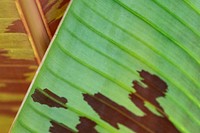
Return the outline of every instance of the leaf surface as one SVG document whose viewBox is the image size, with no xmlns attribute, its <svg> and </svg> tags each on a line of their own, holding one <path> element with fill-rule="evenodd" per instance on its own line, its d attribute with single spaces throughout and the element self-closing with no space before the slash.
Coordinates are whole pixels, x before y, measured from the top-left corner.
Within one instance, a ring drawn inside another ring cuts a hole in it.
<svg viewBox="0 0 200 133">
<path fill-rule="evenodd" d="M 73 0 L 57 33 L 33 82 L 28 94 L 11 130 L 12 133 L 25 132 L 40 132 L 49 133 L 76 132 L 81 133 L 90 131 L 92 132 L 109 133 L 129 133 L 133 132 L 152 133 L 160 133 L 164 132 L 173 133 L 179 132 L 190 133 L 198 133 L 200 130 L 200 110 L 199 69 L 200 57 L 199 53 L 200 31 L 199 26 L 200 16 L 198 10 L 199 7 L 192 1 L 153 0 L 149 1 L 142 0 L 138 1 L 134 0 L 100 0 L 96 1 L 82 0 Z M 63 103 L 60 99 L 65 99 Z M 187 17 L 183 14 L 187 13 Z"/>
</svg>

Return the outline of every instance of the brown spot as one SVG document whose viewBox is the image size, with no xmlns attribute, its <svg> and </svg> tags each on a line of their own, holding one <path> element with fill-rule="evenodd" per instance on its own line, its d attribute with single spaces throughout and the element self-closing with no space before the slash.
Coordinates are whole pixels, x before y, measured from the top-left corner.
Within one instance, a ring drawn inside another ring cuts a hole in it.
<svg viewBox="0 0 200 133">
<path fill-rule="evenodd" d="M 95 128 L 96 124 L 96 123 L 89 119 L 85 117 L 80 117 L 80 124 L 79 124 L 75 127 L 78 129 L 78 133 L 98 133 Z"/>
<path fill-rule="evenodd" d="M 136 91 L 137 95 L 138 94 L 147 100 L 158 108 L 164 112 L 164 111 L 160 105 L 156 100 L 156 99 L 160 97 L 164 97 L 166 92 L 167 92 L 167 85 L 162 79 L 155 75 L 149 73 L 149 72 L 143 70 L 138 72 L 143 79 L 144 80 L 140 80 L 148 87 L 142 87 L 144 86 L 140 85 L 138 81 L 133 81 L 133 87 Z M 168 119 L 166 115 L 163 115 L 163 117 L 160 117 L 154 114 L 150 111 L 144 106 L 144 101 L 136 96 L 133 92 L 129 95 L 132 102 L 146 114 L 146 115 L 141 118 L 143 119 L 139 119 L 137 120 L 152 129 L 154 129 L 154 132 L 158 133 L 164 131 L 162 130 L 175 133 L 177 133 L 179 132 L 176 128 Z M 156 111 L 160 112 L 161 114 L 163 113 L 158 110 Z M 150 122 L 153 122 L 153 124 L 150 124 Z"/>
<path fill-rule="evenodd" d="M 63 98 L 65 97 L 60 97 L 55 94 L 49 90 L 47 89 L 42 90 L 40 89 L 35 89 L 34 95 L 33 93 L 31 96 L 32 97 L 34 102 L 39 102 L 37 103 L 48 105 L 50 107 L 64 108 L 67 109 L 66 105 L 65 104 L 67 103 L 67 99 Z"/>
<path fill-rule="evenodd" d="M 129 128 L 133 130 L 134 131 L 139 131 L 143 133 L 147 133 L 147 132 L 151 131 L 151 130 L 144 127 L 144 125 L 140 124 L 134 119 L 138 117 L 132 113 L 122 106 L 119 105 L 111 100 L 100 93 L 98 93 L 93 96 L 88 94 L 83 94 L 84 98 L 84 99 L 94 110 L 95 111 L 99 114 L 100 118 L 104 120 L 114 127 L 118 129 L 119 129 L 118 124 L 119 123 L 120 123 Z M 135 130 L 136 129 L 138 130 Z"/>
<path fill-rule="evenodd" d="M 74 131 L 65 125 L 64 125 L 60 123 L 58 123 L 54 121 L 50 121 L 50 123 L 53 125 L 49 128 L 49 132 L 52 133 L 76 133 Z"/>
<path fill-rule="evenodd" d="M 145 107 L 143 99 L 140 98 L 133 93 L 129 95 L 132 102 L 145 113 L 145 116 L 139 117 L 141 116 L 137 116 L 128 110 L 124 107 L 118 104 L 100 93 L 98 93 L 93 96 L 88 94 L 83 94 L 84 98 L 84 99 L 93 109 L 95 111 L 98 113 L 101 119 L 107 122 L 114 127 L 118 129 L 119 129 L 118 125 L 119 123 L 123 125 L 136 132 L 143 133 L 151 132 L 160 133 L 166 132 L 167 133 L 177 133 L 179 132 L 174 125 L 170 122 L 166 116 L 161 117 L 156 115 Z M 148 86 L 145 88 L 138 84 L 140 83 L 137 81 L 133 81 L 134 86 L 133 86 L 138 94 L 142 97 L 146 99 L 150 102 L 162 109 L 158 102 L 155 99 L 161 96 L 164 96 L 164 92 L 168 91 L 167 90 L 167 84 L 157 76 L 149 73 L 143 70 L 139 72 L 141 77 L 143 78 L 142 82 L 146 84 Z"/>
<path fill-rule="evenodd" d="M 21 20 L 17 20 L 15 21 L 10 25 L 5 29 L 7 29 L 6 32 L 9 33 L 26 33 L 25 27 L 24 26 Z"/>
<path fill-rule="evenodd" d="M 149 86 L 153 87 L 159 91 L 163 92 L 164 94 L 167 90 L 167 84 L 161 79 L 157 76 L 149 73 L 150 72 L 148 72 L 144 70 L 140 71 L 139 72 L 140 76 L 143 78 L 142 82 Z M 163 96 L 162 94 L 161 96 Z"/>
<path fill-rule="evenodd" d="M 146 71 L 143 70 L 139 72 L 140 76 L 144 79 L 140 81 L 143 82 L 146 86 L 147 84 L 147 87 L 143 87 L 138 81 L 135 80 L 131 83 L 133 83 L 133 87 L 136 91 L 136 93 L 143 97 L 143 98 L 162 110 L 161 106 L 159 104 L 156 100 L 156 98 L 160 97 L 164 97 L 165 95 L 166 90 L 167 92 L 167 84 L 161 79 L 157 76 L 155 75 L 153 75 Z"/>
<path fill-rule="evenodd" d="M 145 114 L 145 116 L 138 118 L 135 119 L 139 120 L 137 121 L 148 127 L 151 129 L 153 129 L 154 132 L 158 133 L 162 133 L 163 131 L 167 131 L 169 133 L 179 133 L 179 132 L 174 125 L 170 122 L 166 116 L 161 117 L 156 115 L 150 111 L 144 106 L 144 101 L 140 99 L 133 94 L 130 94 L 130 97 L 133 103 L 135 103 L 137 107 L 141 109 Z"/>
</svg>

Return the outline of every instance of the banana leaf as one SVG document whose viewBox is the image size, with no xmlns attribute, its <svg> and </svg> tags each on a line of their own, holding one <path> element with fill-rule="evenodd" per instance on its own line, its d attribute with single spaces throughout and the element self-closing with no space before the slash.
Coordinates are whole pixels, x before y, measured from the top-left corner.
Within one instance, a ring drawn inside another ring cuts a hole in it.
<svg viewBox="0 0 200 133">
<path fill-rule="evenodd" d="M 76 132 L 81 133 L 130 133 L 134 132 L 143 133 L 175 133 L 179 132 L 188 133 L 198 133 L 200 130 L 200 85 L 199 81 L 200 61 L 200 3 L 196 0 L 98 0 L 73 0 L 68 8 L 60 26 L 30 87 L 26 97 L 10 131 L 12 133 L 72 133 Z"/>
</svg>

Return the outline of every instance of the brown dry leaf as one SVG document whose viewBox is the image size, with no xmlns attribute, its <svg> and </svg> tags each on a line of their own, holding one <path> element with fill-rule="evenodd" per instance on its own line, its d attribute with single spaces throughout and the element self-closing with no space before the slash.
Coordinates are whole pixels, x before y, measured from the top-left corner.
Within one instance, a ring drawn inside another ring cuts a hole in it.
<svg viewBox="0 0 200 133">
<path fill-rule="evenodd" d="M 37 3 L 40 11 L 41 11 L 45 18 L 50 30 L 51 35 L 53 35 L 55 32 L 60 21 L 61 20 L 64 13 L 70 1 L 71 0 L 36 0 Z"/>
<path fill-rule="evenodd" d="M 43 12 L 39 11 L 40 7 L 39 7 L 38 2 L 33 1 L 19 0 L 16 2 L 13 0 L 2 0 L 0 3 L 0 61 L 0 133 L 7 133 L 21 103 L 29 85 L 39 64 L 50 41 L 51 36 L 48 32 L 49 28 L 48 24 L 44 24 L 46 20 L 49 22 L 51 28 L 52 22 L 55 29 L 57 26 L 67 5 L 68 0 L 60 1 L 45 0 L 44 3 L 39 3 L 45 10 L 45 15 L 41 17 Z M 44 21 L 45 16 L 47 19 Z M 47 6 L 48 10 L 46 8 Z M 56 23 L 53 22 L 56 21 Z"/>
</svg>

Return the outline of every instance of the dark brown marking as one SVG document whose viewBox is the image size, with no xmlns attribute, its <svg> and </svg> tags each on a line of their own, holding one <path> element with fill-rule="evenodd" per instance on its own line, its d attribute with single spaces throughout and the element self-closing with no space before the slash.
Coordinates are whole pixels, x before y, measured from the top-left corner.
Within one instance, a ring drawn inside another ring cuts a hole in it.
<svg viewBox="0 0 200 133">
<path fill-rule="evenodd" d="M 147 87 L 143 87 L 138 81 L 135 80 L 131 83 L 133 83 L 133 88 L 137 91 L 135 92 L 144 98 L 144 99 L 148 101 L 154 105 L 158 108 L 162 110 L 163 110 L 162 108 L 156 100 L 156 98 L 163 96 L 162 97 L 166 96 L 165 95 L 166 90 L 167 92 L 167 84 L 161 79 L 157 76 L 155 75 L 153 75 L 146 71 L 143 70 L 139 72 L 140 76 L 144 79 L 140 81 L 147 85 Z"/>
<path fill-rule="evenodd" d="M 98 113 L 100 117 L 114 127 L 118 129 L 119 129 L 118 124 L 119 123 L 120 123 L 133 130 L 134 131 L 140 130 L 139 131 L 143 133 L 147 133 L 150 129 L 147 129 L 143 127 L 144 126 L 139 123 L 137 123 L 137 122 L 134 118 L 138 117 L 132 113 L 125 108 L 119 105 L 111 100 L 100 93 L 98 93 L 93 96 L 88 94 L 83 94 L 85 102 L 86 100 L 90 106 Z M 137 130 L 135 130 L 136 128 Z"/>
<path fill-rule="evenodd" d="M 147 108 L 144 105 L 144 101 L 133 93 L 129 94 L 131 101 L 139 108 L 145 113 L 145 116 L 139 117 L 134 114 L 122 106 L 113 101 L 100 93 L 98 93 L 93 96 L 88 94 L 84 94 L 83 93 L 84 99 L 93 109 L 95 111 L 99 114 L 100 118 L 107 122 L 114 127 L 118 129 L 119 129 L 118 124 L 119 123 L 138 133 L 145 133 L 150 132 L 161 133 L 165 132 L 166 133 L 179 133 L 179 132 L 174 125 L 170 122 L 166 116 L 161 117 L 156 115 Z M 139 72 L 141 77 L 143 78 L 142 82 L 148 86 L 145 88 L 140 85 L 138 81 L 133 81 L 133 84 L 137 94 L 138 94 L 142 97 L 150 102 L 159 108 L 163 110 L 162 108 L 156 100 L 156 98 L 160 97 L 162 96 L 163 98 L 165 92 L 167 91 L 167 84 L 157 76 L 153 75 L 146 71 L 142 70 L 143 71 Z"/>
<path fill-rule="evenodd" d="M 15 21 L 10 25 L 6 28 L 6 32 L 9 33 L 26 33 L 25 27 L 24 26 L 21 20 L 17 20 Z"/>
<path fill-rule="evenodd" d="M 139 72 L 140 76 L 144 79 L 140 81 L 147 85 L 147 87 L 146 88 L 140 85 L 138 81 L 134 80 L 133 83 L 133 87 L 136 91 L 136 93 L 140 95 L 147 100 L 153 104 L 157 107 L 160 107 L 158 108 L 162 109 L 159 104 L 156 100 L 156 98 L 160 97 L 164 97 L 167 90 L 167 84 L 161 79 L 157 76 L 155 75 L 153 75 L 146 71 L 143 70 Z"/>
<path fill-rule="evenodd" d="M 143 79 L 142 82 L 149 86 L 151 86 L 158 90 L 159 91 L 164 92 L 162 93 L 166 93 L 167 89 L 167 84 L 161 79 L 157 76 L 149 73 L 150 72 L 148 72 L 144 70 L 140 71 L 138 71 L 140 75 Z M 165 95 L 161 95 L 159 96 L 163 96 Z"/>
<path fill-rule="evenodd" d="M 34 102 L 37 102 L 41 104 L 44 104 L 50 107 L 64 108 L 66 109 L 68 108 L 64 105 L 67 103 L 67 99 L 63 97 L 60 97 L 55 94 L 49 90 L 47 89 L 42 90 L 38 89 L 35 89 L 35 91 L 31 96 Z"/>
<path fill-rule="evenodd" d="M 149 110 L 144 105 L 144 101 L 140 99 L 135 95 L 134 94 L 130 94 L 130 97 L 133 103 L 135 103 L 137 107 L 141 109 L 145 114 L 146 115 L 140 118 L 136 118 L 138 122 L 142 123 L 143 124 L 151 129 L 153 129 L 154 132 L 159 133 L 163 133 L 164 130 L 167 133 L 179 133 L 179 132 L 174 125 L 170 122 L 166 116 L 161 117 L 156 115 Z"/>
<path fill-rule="evenodd" d="M 65 125 L 61 124 L 63 123 L 58 123 L 54 121 L 50 121 L 50 123 L 53 125 L 49 128 L 49 132 L 52 133 L 76 133 L 74 131 Z"/>
<path fill-rule="evenodd" d="M 79 121 L 80 119 L 80 124 L 79 124 L 75 127 L 78 129 L 78 133 L 98 133 L 95 128 L 96 124 L 96 123 L 89 119 L 85 117 L 80 117 Z"/>
<path fill-rule="evenodd" d="M 149 72 L 142 70 L 143 71 L 139 71 L 140 76 L 144 79 L 140 81 L 147 85 L 147 87 L 142 87 L 144 86 L 140 85 L 138 81 L 133 81 L 133 87 L 136 91 L 137 95 L 138 94 L 150 102 L 158 108 L 164 112 L 164 111 L 160 105 L 156 100 L 156 98 L 160 97 L 164 97 L 166 92 L 167 92 L 167 84 L 161 79 L 157 76 L 149 73 Z M 146 125 L 152 129 L 154 129 L 154 132 L 158 133 L 164 131 L 162 130 L 172 133 L 177 133 L 179 132 L 173 124 L 168 120 L 167 116 L 163 115 L 163 117 L 160 117 L 154 114 L 144 106 L 144 101 L 136 96 L 134 93 L 132 93 L 129 95 L 132 102 L 146 114 L 146 115 L 141 118 L 143 119 L 139 119 L 137 120 L 145 125 Z M 163 113 L 158 110 L 156 111 L 160 112 L 161 114 Z M 152 122 L 153 122 L 153 124 L 149 123 Z"/>
</svg>

